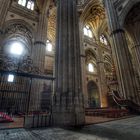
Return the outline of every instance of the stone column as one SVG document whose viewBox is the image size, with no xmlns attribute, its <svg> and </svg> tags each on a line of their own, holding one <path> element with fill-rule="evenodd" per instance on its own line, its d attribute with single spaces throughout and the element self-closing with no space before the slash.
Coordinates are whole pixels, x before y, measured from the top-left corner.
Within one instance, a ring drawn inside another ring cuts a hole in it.
<svg viewBox="0 0 140 140">
<path fill-rule="evenodd" d="M 80 18 L 79 21 L 79 27 L 80 33 L 79 31 L 80 35 L 80 51 L 81 65 L 81 69 L 82 83 L 82 89 L 84 97 L 84 101 L 85 107 L 88 107 L 88 97 L 87 86 L 86 71 L 86 64 L 85 60 L 86 56 L 85 56 L 84 41 L 84 36 L 83 31 L 84 25 L 82 20 Z"/>
<path fill-rule="evenodd" d="M 80 56 L 80 52 L 79 31 L 79 25 L 76 6 L 76 0 L 59 0 L 57 4 L 57 31 L 56 52 L 56 58 L 55 75 L 56 79 L 55 88 L 54 102 L 53 107 L 53 125 L 72 126 L 83 125 L 84 123 L 84 104 L 81 84 L 81 71 Z"/>
<path fill-rule="evenodd" d="M 39 19 L 36 35 L 34 45 L 32 51 L 32 58 L 35 66 L 39 68 L 40 72 L 40 74 L 43 74 L 44 72 L 45 60 L 46 48 L 47 32 L 47 18 L 48 20 L 47 13 L 45 12 L 41 13 L 40 12 Z M 43 90 L 43 80 L 35 80 L 31 83 L 33 83 L 31 95 L 30 111 L 37 110 L 41 109 L 40 108 L 41 94 L 41 93 Z"/>
<path fill-rule="evenodd" d="M 34 44 L 32 57 L 34 61 L 34 65 L 38 67 L 39 67 L 39 68 L 41 71 L 41 73 L 44 73 L 45 56 L 46 52 L 46 48 L 47 32 L 47 22 L 48 16 L 47 18 L 47 13 L 40 13 L 39 18 L 39 22 L 38 24 L 36 36 Z"/>
<path fill-rule="evenodd" d="M 0 45 L 1 43 L 3 32 L 3 27 L 5 20 L 8 10 L 9 6 L 10 8 L 11 0 L 0 0 Z"/>
<path fill-rule="evenodd" d="M 107 97 L 107 86 L 105 74 L 104 62 L 103 57 L 103 56 L 102 52 L 103 54 L 102 49 L 100 45 L 98 47 L 98 54 L 97 58 L 98 56 L 97 61 L 98 74 L 99 76 L 98 75 L 99 81 L 98 80 L 99 84 L 98 83 L 99 87 L 100 97 L 100 101 L 101 107 L 107 107 L 108 106 Z M 97 43 L 99 44 L 101 43 Z"/>
<path fill-rule="evenodd" d="M 135 66 L 136 69 L 139 76 L 140 78 L 140 22 L 138 21 L 134 22 L 136 23 L 127 23 L 126 21 L 126 26 L 125 24 L 126 29 L 131 37 L 133 41 L 133 46 L 131 48 L 132 56 L 134 60 Z"/>
<path fill-rule="evenodd" d="M 112 44 L 112 50 L 114 59 L 115 67 L 116 67 L 117 79 L 118 79 L 120 92 L 124 98 L 128 99 L 132 99 L 133 98 L 135 102 L 139 103 L 139 97 L 137 93 L 136 84 L 134 76 L 134 73 L 133 68 L 129 51 L 126 39 L 124 30 L 120 27 L 117 13 L 116 12 L 116 8 L 115 8 L 112 0 L 104 0 L 104 3 L 108 19 L 108 23 L 111 34 Z"/>
<path fill-rule="evenodd" d="M 2 29 L 3 25 L 4 24 L 6 15 L 7 15 L 8 10 L 9 6 L 10 8 L 11 0 L 0 0 L 0 20 L 1 18 L 0 23 L 0 29 Z"/>
</svg>

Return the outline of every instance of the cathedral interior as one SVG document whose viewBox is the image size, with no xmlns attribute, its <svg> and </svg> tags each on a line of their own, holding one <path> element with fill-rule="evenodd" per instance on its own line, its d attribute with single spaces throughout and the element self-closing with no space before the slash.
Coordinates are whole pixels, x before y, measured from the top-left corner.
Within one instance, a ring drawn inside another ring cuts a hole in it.
<svg viewBox="0 0 140 140">
<path fill-rule="evenodd" d="M 69 127 L 82 127 L 86 125 L 89 117 L 94 121 L 94 118 L 98 117 L 110 119 L 110 118 L 117 119 L 140 114 L 140 0 L 0 0 L 0 129 L 6 126 L 6 128 L 20 127 L 25 128 L 34 128 L 54 126 Z M 24 124 L 17 125 L 16 120 Z"/>
</svg>

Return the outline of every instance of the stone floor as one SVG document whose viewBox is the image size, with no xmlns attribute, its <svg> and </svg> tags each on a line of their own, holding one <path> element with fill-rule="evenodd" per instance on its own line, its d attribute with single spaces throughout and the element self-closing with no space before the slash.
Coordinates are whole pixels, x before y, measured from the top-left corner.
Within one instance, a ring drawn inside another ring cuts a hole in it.
<svg viewBox="0 0 140 140">
<path fill-rule="evenodd" d="M 14 122 L 6 123 L 0 123 L 0 129 L 11 128 L 19 128 L 23 127 L 24 122 L 24 118 L 18 117 L 13 117 Z M 0 138 L 0 140 L 1 140 L 1 139 Z"/>
<path fill-rule="evenodd" d="M 85 126 L 84 128 L 80 129 L 64 130 L 66 129 L 57 128 L 37 129 L 32 130 L 18 129 L 0 130 L 0 140 L 140 140 L 140 116 L 135 117 L 114 121 L 103 123 L 92 125 Z"/>
<path fill-rule="evenodd" d="M 85 117 L 86 123 L 87 125 L 92 124 L 96 124 L 106 122 L 113 121 L 117 120 L 124 119 L 132 117 L 134 117 L 134 115 L 127 115 L 129 116 L 125 116 L 117 118 L 110 118 L 99 116 L 87 116 Z"/>
<path fill-rule="evenodd" d="M 126 116 L 118 118 L 110 118 L 98 116 L 85 116 L 85 120 L 87 125 L 90 124 L 94 124 L 106 122 L 120 119 L 132 117 L 132 115 L 128 115 L 130 116 Z M 0 129 L 13 128 L 22 128 L 24 125 L 24 118 L 23 117 L 15 116 L 13 118 L 14 122 L 6 123 L 0 123 Z"/>
</svg>

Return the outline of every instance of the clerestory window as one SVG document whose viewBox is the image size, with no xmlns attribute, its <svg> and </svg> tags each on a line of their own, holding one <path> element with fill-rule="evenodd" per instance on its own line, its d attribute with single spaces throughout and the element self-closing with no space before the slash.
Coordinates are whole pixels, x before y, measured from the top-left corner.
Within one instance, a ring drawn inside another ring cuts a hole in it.
<svg viewBox="0 0 140 140">
<path fill-rule="evenodd" d="M 105 45 L 108 45 L 108 42 L 105 36 L 102 34 L 100 37 L 100 42 Z"/>
<path fill-rule="evenodd" d="M 26 5 L 26 0 L 18 0 L 18 4 L 24 6 Z"/>
<path fill-rule="evenodd" d="M 48 52 L 52 52 L 53 47 L 51 42 L 48 40 L 47 39 L 46 45 L 46 49 Z"/>
<path fill-rule="evenodd" d="M 84 35 L 88 36 L 88 37 L 92 38 L 93 36 L 92 32 L 89 26 L 87 25 L 86 25 L 83 30 L 84 31 Z"/>
<path fill-rule="evenodd" d="M 18 0 L 18 4 L 23 6 L 31 10 L 34 10 L 34 4 L 35 6 L 34 0 Z"/>
<path fill-rule="evenodd" d="M 89 63 L 88 66 L 88 71 L 91 72 L 95 72 L 94 67 L 95 66 L 91 63 Z"/>
</svg>

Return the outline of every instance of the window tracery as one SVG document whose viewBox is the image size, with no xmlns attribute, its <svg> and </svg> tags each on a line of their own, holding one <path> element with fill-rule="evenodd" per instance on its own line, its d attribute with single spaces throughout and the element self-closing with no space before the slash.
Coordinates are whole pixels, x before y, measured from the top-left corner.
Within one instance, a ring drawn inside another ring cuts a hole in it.
<svg viewBox="0 0 140 140">
<path fill-rule="evenodd" d="M 18 4 L 23 6 L 31 10 L 34 10 L 34 5 L 35 5 L 33 0 L 18 0 Z"/>
<path fill-rule="evenodd" d="M 30 32 L 29 29 L 23 25 L 19 23 L 14 23 L 10 25 L 5 29 L 5 33 L 8 38 L 17 38 L 17 39 L 22 37 L 24 40 L 24 41 L 29 43 L 30 45 L 33 38 L 33 34 L 32 36 L 31 30 Z"/>
<path fill-rule="evenodd" d="M 89 26 L 87 25 L 86 25 L 83 30 L 84 31 L 84 35 L 88 36 L 88 37 L 92 38 L 93 36 L 92 32 Z"/>
<path fill-rule="evenodd" d="M 24 6 L 26 5 L 26 0 L 18 0 L 18 4 Z"/>
<path fill-rule="evenodd" d="M 100 37 L 100 42 L 105 45 L 108 45 L 108 42 L 105 36 L 102 34 Z"/>
</svg>

